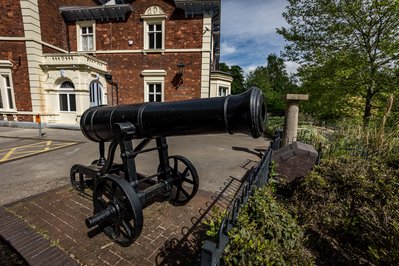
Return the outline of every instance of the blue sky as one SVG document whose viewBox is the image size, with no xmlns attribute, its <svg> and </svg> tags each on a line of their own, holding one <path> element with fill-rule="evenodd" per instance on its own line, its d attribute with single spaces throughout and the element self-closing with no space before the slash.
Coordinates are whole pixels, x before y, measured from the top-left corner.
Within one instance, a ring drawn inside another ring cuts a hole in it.
<svg viewBox="0 0 399 266">
<path fill-rule="evenodd" d="M 238 65 L 244 69 L 245 73 L 256 68 L 256 66 L 265 65 L 267 56 L 272 53 L 279 55 L 284 47 L 284 39 L 276 33 L 276 29 L 287 25 L 282 16 L 282 12 L 284 11 L 287 4 L 286 0 L 221 0 L 222 9 L 221 34 L 221 62 L 225 62 L 228 65 Z M 295 70 L 297 65 L 293 62 L 286 62 L 287 70 L 290 74 Z"/>
</svg>

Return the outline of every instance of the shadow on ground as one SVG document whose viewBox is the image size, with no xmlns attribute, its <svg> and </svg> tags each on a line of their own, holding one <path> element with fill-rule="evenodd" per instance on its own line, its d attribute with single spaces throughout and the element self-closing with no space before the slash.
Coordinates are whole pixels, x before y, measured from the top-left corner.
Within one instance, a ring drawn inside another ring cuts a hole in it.
<svg viewBox="0 0 399 266">
<path fill-rule="evenodd" d="M 156 265 L 200 265 L 200 250 L 205 240 L 208 239 L 206 232 L 208 228 L 203 222 L 213 216 L 213 207 L 218 207 L 218 209 L 230 209 L 233 201 L 240 191 L 242 185 L 246 179 L 247 175 L 241 180 L 230 176 L 229 179 L 225 182 L 224 187 L 221 187 L 219 191 L 215 192 L 210 201 L 206 202 L 206 208 L 202 208 L 198 210 L 199 217 L 191 217 L 191 227 L 185 226 L 181 229 L 182 238 L 174 238 L 165 242 L 163 246 L 159 251 L 156 257 Z"/>
</svg>

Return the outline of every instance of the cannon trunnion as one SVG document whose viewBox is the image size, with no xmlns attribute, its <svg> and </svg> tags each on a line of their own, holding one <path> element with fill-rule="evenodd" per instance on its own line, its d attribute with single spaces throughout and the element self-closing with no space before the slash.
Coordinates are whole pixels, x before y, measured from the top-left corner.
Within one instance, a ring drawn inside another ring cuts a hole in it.
<svg viewBox="0 0 399 266">
<path fill-rule="evenodd" d="M 263 134 L 266 111 L 261 91 L 256 88 L 252 88 L 241 94 L 222 97 L 182 101 L 178 102 L 148 103 L 132 105 L 111 106 L 99 106 L 91 108 L 85 111 L 81 119 L 81 130 L 88 139 L 99 143 L 99 159 L 94 161 L 88 166 L 77 164 L 72 166 L 70 173 L 71 182 L 74 188 L 82 192 L 88 189 L 93 189 L 93 216 L 87 218 L 85 222 L 88 228 L 98 227 L 93 232 L 102 231 L 121 246 L 128 246 L 134 242 L 141 233 L 143 225 L 143 214 L 142 209 L 158 198 L 162 200 L 168 199 L 173 205 L 183 205 L 193 198 L 198 191 L 199 179 L 196 169 L 188 159 L 182 156 L 169 156 L 166 136 L 221 133 L 244 133 L 256 138 Z M 152 151 L 158 151 L 159 165 L 155 174 L 148 176 L 136 172 L 135 158 L 140 154 Z M 118 145 L 120 150 L 121 164 L 113 162 Z M 143 139 L 137 146 L 133 148 L 133 139 Z M 153 139 L 156 144 L 154 148 L 145 148 Z M 105 156 L 105 142 L 109 142 L 107 158 Z"/>
</svg>

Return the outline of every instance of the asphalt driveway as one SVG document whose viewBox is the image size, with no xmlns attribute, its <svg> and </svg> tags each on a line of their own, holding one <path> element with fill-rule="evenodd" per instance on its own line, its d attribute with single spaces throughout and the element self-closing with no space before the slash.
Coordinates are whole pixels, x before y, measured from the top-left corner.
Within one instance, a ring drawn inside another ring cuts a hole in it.
<svg viewBox="0 0 399 266">
<path fill-rule="evenodd" d="M 37 129 L 32 129 L 0 127 L 0 151 L 4 151 L 0 155 L 0 178 L 0 205 L 10 203 L 69 183 L 69 170 L 73 164 L 90 164 L 93 160 L 98 159 L 98 149 L 97 144 L 86 139 L 80 131 L 56 129 L 44 129 L 45 135 L 39 138 Z M 173 137 L 168 138 L 169 155 L 182 155 L 191 160 L 198 172 L 200 179 L 200 190 L 211 192 L 218 191 L 229 178 L 241 179 L 251 163 L 259 160 L 259 153 L 269 144 L 266 140 L 261 138 L 257 139 L 241 134 L 230 135 L 226 134 L 204 135 Z M 153 174 L 159 165 L 157 152 L 140 154 L 136 160 L 138 172 L 146 174 Z M 44 150 L 41 152 L 19 151 L 17 160 L 7 160 L 13 157 L 5 158 L 12 148 L 15 154 L 21 146 L 26 149 L 26 146 Z M 50 150 L 51 145 L 47 147 L 47 143 L 57 144 L 59 148 Z M 133 141 L 137 145 L 138 141 Z"/>
</svg>

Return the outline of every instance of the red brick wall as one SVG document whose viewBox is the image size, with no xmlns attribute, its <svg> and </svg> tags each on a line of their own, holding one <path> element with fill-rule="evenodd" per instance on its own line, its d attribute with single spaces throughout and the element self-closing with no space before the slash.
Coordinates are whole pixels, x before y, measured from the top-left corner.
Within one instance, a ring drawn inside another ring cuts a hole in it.
<svg viewBox="0 0 399 266">
<path fill-rule="evenodd" d="M 140 73 L 144 70 L 157 70 L 162 69 L 168 72 L 165 78 L 165 101 L 180 100 L 195 98 L 200 98 L 201 62 L 201 52 L 192 53 L 161 53 L 142 55 L 144 54 L 109 54 L 97 53 L 96 57 L 108 63 L 108 70 L 112 73 L 114 81 L 118 81 L 119 89 L 119 103 L 131 103 L 142 102 L 144 99 L 144 79 Z M 166 34 L 165 35 L 165 49 L 185 49 L 196 48 L 198 49 L 202 47 L 202 16 L 191 18 L 186 18 L 183 10 L 176 9 L 173 1 L 150 0 L 137 0 L 132 3 L 133 11 L 126 21 L 96 21 L 96 50 L 140 50 L 144 48 L 143 31 L 143 22 L 140 16 L 145 13 L 145 10 L 152 5 L 157 5 L 161 7 L 167 15 L 165 23 Z M 71 51 L 77 51 L 76 28 L 75 23 L 68 25 Z M 176 89 L 176 78 L 177 64 L 182 61 L 185 65 L 183 79 L 183 83 Z M 133 40 L 133 45 L 129 46 L 128 40 Z M 110 92 L 109 93 L 109 103 L 112 103 Z"/>
<path fill-rule="evenodd" d="M 184 11 L 175 8 L 175 6 L 159 0 L 145 1 L 144 0 L 132 2 L 133 11 L 130 15 L 127 21 L 116 21 L 106 22 L 96 21 L 96 50 L 136 50 L 143 49 L 144 45 L 143 34 L 143 22 L 140 16 L 144 13 L 147 8 L 153 5 L 159 5 L 167 15 L 165 23 L 165 49 L 177 49 L 202 48 L 202 17 L 185 18 Z M 75 24 L 70 24 L 69 29 L 71 50 L 77 51 L 76 28 Z M 133 40 L 133 45 L 129 46 L 128 40 Z"/>
<path fill-rule="evenodd" d="M 8 60 L 13 63 L 12 76 L 13 85 L 16 105 L 18 111 L 30 111 L 32 110 L 30 90 L 29 81 L 26 51 L 25 43 L 22 41 L 0 41 L 0 60 Z"/>
<path fill-rule="evenodd" d="M 34 122 L 34 116 L 30 115 L 17 115 L 17 120 L 20 122 Z"/>
<path fill-rule="evenodd" d="M 167 72 L 164 85 L 165 85 L 165 101 L 179 100 L 196 98 L 200 97 L 201 60 L 201 53 L 183 53 L 181 54 L 166 54 L 162 55 L 158 54 L 149 54 L 145 56 L 138 54 L 121 54 L 97 55 L 97 58 L 108 62 L 108 68 L 113 76 L 113 80 L 118 82 L 119 88 L 119 103 L 122 104 L 144 102 L 144 79 L 141 75 L 141 71 L 148 69 L 155 70 L 162 69 Z M 174 81 L 177 69 L 177 64 L 181 61 L 186 64 L 183 77 L 183 82 L 177 89 Z M 110 98 L 108 103 L 112 104 Z"/>
<path fill-rule="evenodd" d="M 114 80 L 119 83 L 119 103 L 127 103 L 142 102 L 144 98 L 144 79 L 140 73 L 146 69 L 162 69 L 168 72 L 165 78 L 165 101 L 200 98 L 201 61 L 201 52 L 194 53 L 136 54 L 97 54 L 97 58 L 108 62 L 108 69 L 113 75 Z M 96 22 L 96 49 L 101 50 L 138 50 L 143 49 L 143 22 L 140 16 L 149 7 L 153 5 L 159 5 L 167 15 L 166 23 L 165 48 L 172 49 L 202 48 L 202 17 L 185 18 L 184 11 L 175 8 L 174 2 L 170 0 L 165 1 L 157 0 L 136 0 L 131 3 L 133 10 L 126 22 L 122 21 Z M 43 41 L 66 50 L 68 49 L 68 35 L 71 51 L 76 51 L 76 24 L 65 25 L 59 11 L 59 6 L 90 6 L 97 5 L 96 1 L 88 0 L 39 0 L 40 21 Z M 24 42 L 0 42 L 1 49 L 0 54 L 0 59 L 6 59 L 12 61 L 16 67 L 13 73 L 14 88 L 17 108 L 20 111 L 32 111 L 26 57 L 26 51 Z M 15 37 L 24 35 L 21 11 L 19 1 L 12 1 L 0 0 L 0 10 L 6 10 L 0 24 L 0 36 L 11 36 Z M 178 62 L 184 62 L 185 66 L 182 84 L 176 89 L 176 74 Z M 43 53 L 54 53 L 58 51 L 43 45 Z M 128 40 L 133 40 L 133 46 L 128 46 Z M 20 117 L 30 121 L 29 117 Z M 21 57 L 21 65 L 18 65 L 19 59 Z"/>
<path fill-rule="evenodd" d="M 19 1 L 0 0 L 0 10 L 1 14 L 0 21 L 0 36 L 17 37 L 24 37 L 24 32 L 22 19 L 22 15 Z M 0 50 L 4 50 L 3 48 Z"/>
<path fill-rule="evenodd" d="M 68 51 L 67 40 L 67 27 L 64 22 L 61 14 L 58 7 L 67 6 L 90 6 L 97 5 L 95 1 L 89 0 L 39 0 L 39 9 L 42 38 L 43 41 Z M 46 49 L 42 52 L 47 53 L 51 53 L 46 46 Z"/>
<path fill-rule="evenodd" d="M 67 28 L 63 20 L 58 8 L 59 8 L 56 3 L 58 1 L 48 0 L 41 0 L 38 2 L 39 6 L 40 21 L 42 40 L 46 42 L 63 49 L 67 51 L 67 43 L 66 32 Z M 48 52 L 47 50 L 42 52 Z"/>
<path fill-rule="evenodd" d="M 42 48 L 43 54 L 59 53 L 61 52 L 58 50 L 45 45 L 42 45 Z"/>
</svg>

